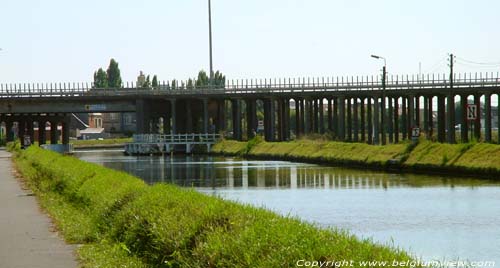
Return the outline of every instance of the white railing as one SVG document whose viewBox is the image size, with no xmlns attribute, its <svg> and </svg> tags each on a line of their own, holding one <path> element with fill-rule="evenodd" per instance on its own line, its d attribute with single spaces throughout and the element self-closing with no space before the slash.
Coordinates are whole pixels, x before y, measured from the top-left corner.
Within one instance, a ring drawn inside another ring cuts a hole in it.
<svg viewBox="0 0 500 268">
<path fill-rule="evenodd" d="M 168 134 L 134 134 L 133 137 L 133 143 L 177 143 L 181 144 L 186 143 L 214 143 L 221 139 L 221 135 L 217 134 L 174 134 L 176 135 Z"/>
<path fill-rule="evenodd" d="M 134 83 L 126 83 L 120 88 L 94 88 L 91 83 L 72 83 L 0 84 L 0 98 L 53 97 L 88 97 L 111 96 L 152 95 L 196 95 L 201 94 L 205 95 L 230 94 L 277 93 L 347 91 L 362 90 L 382 90 L 382 85 L 380 76 L 353 76 L 349 77 L 310 78 L 266 79 L 228 80 L 223 87 L 212 88 L 208 87 L 185 86 L 188 84 L 182 82 L 180 86 L 171 87 L 167 81 L 154 88 L 136 88 Z M 450 88 L 449 75 L 444 74 L 432 75 L 389 75 L 386 80 L 386 90 L 426 89 Z M 474 74 L 455 74 L 453 81 L 454 89 L 473 88 L 500 88 L 500 73 L 476 73 Z"/>
</svg>

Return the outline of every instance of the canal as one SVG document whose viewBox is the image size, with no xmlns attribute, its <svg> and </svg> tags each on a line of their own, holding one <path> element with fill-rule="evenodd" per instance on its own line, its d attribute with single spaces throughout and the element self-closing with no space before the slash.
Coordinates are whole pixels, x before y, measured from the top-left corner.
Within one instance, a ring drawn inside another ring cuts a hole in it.
<svg viewBox="0 0 500 268">
<path fill-rule="evenodd" d="M 231 157 L 191 156 L 162 157 L 158 156 L 147 157 L 125 156 L 120 151 L 92 151 L 75 153 L 80 159 L 133 174 L 150 183 L 169 183 L 192 188 L 207 194 L 267 208 L 284 215 L 292 215 L 324 227 L 334 227 L 348 230 L 359 237 L 372 239 L 377 242 L 396 246 L 409 251 L 426 260 L 447 260 L 494 261 L 500 265 L 500 182 L 468 178 L 455 178 L 423 175 L 397 174 L 322 166 L 281 161 L 257 161 Z"/>
</svg>

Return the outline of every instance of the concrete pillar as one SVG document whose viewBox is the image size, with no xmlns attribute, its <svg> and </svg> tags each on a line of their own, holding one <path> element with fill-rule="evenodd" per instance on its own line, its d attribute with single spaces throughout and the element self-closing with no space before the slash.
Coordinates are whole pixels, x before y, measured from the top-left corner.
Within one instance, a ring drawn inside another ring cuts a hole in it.
<svg viewBox="0 0 500 268">
<path fill-rule="evenodd" d="M 468 128 L 469 123 L 467 119 L 467 112 L 468 100 L 468 96 L 466 95 L 462 95 L 460 96 L 461 100 L 461 126 L 461 142 L 463 143 L 467 143 L 469 139 L 468 138 L 468 134 L 469 126 Z"/>
<path fill-rule="evenodd" d="M 491 94 L 486 92 L 485 97 L 485 142 L 490 143 L 491 143 L 492 139 L 492 124 L 491 119 L 492 121 L 491 112 Z"/>
<path fill-rule="evenodd" d="M 278 99 L 277 102 L 277 139 L 278 141 L 282 141 L 284 140 L 284 136 L 283 119 L 284 118 L 283 113 L 283 101 L 282 99 Z"/>
<path fill-rule="evenodd" d="M 226 126 L 225 101 L 224 99 L 220 100 L 217 100 L 217 117 L 216 130 L 218 133 L 227 131 L 226 130 Z"/>
<path fill-rule="evenodd" d="M 46 119 L 40 119 L 38 122 L 38 130 L 39 128 L 38 137 L 39 145 L 47 144 L 46 143 Z"/>
<path fill-rule="evenodd" d="M 376 145 L 380 144 L 380 135 L 379 137 L 380 131 L 380 114 L 379 109 L 380 111 L 380 104 L 379 99 L 380 98 L 376 97 L 374 99 L 374 106 L 373 117 L 374 127 L 373 140 L 373 144 L 377 144 Z"/>
<path fill-rule="evenodd" d="M 339 111 L 338 107 L 339 103 L 339 99 L 336 97 L 334 97 L 333 100 L 333 123 L 332 121 L 333 130 L 335 137 L 339 137 Z"/>
<path fill-rule="evenodd" d="M 34 134 L 34 129 L 33 120 L 32 118 L 28 118 L 27 121 L 27 134 L 30 138 L 31 145 L 32 143 L 33 145 L 35 141 Z"/>
<path fill-rule="evenodd" d="M 63 121 L 62 124 L 62 144 L 66 144 L 65 145 L 69 144 L 70 138 L 70 118 L 69 116 L 65 116 Z"/>
<path fill-rule="evenodd" d="M 287 98 L 284 102 L 283 108 L 284 110 L 283 114 L 284 116 L 283 121 L 284 135 L 284 139 L 285 141 L 289 141 L 291 137 L 290 134 L 290 100 L 288 99 Z"/>
<path fill-rule="evenodd" d="M 149 112 L 150 108 L 149 106 L 144 99 L 137 99 L 136 102 L 136 131 L 138 134 L 142 134 L 149 133 L 149 126 L 150 114 Z"/>
<path fill-rule="evenodd" d="M 338 125 L 338 134 L 339 140 L 343 141 L 346 139 L 345 122 L 345 98 L 343 97 L 339 97 L 338 100 Z"/>
<path fill-rule="evenodd" d="M 407 139 L 408 122 L 407 111 L 408 111 L 407 106 L 407 98 L 403 96 L 401 99 L 402 101 L 402 106 L 401 123 L 401 127 L 400 125 L 402 135 L 402 139 L 405 140 Z"/>
<path fill-rule="evenodd" d="M 234 99 L 231 101 L 232 111 L 232 117 L 233 135 L 233 139 L 241 141 L 242 139 L 241 118 L 240 102 L 238 99 Z"/>
<path fill-rule="evenodd" d="M 394 100 L 393 114 L 394 126 L 393 128 L 394 132 L 394 141 L 395 143 L 399 143 L 399 137 L 400 133 L 399 128 L 400 127 L 399 120 L 399 97 L 395 97 Z"/>
<path fill-rule="evenodd" d="M 408 124 L 407 131 L 408 139 L 411 139 L 412 137 L 412 131 L 411 131 L 415 126 L 415 115 L 414 96 L 409 96 L 408 99 Z"/>
<path fill-rule="evenodd" d="M 433 111 L 433 96 L 430 96 L 428 100 L 428 117 L 429 131 L 427 135 L 428 135 L 427 139 L 432 139 L 434 132 L 434 128 Z"/>
<path fill-rule="evenodd" d="M 439 97 L 438 95 L 438 141 L 442 143 L 445 142 L 446 130 L 445 125 L 445 108 L 446 110 L 445 103 L 445 96 L 440 95 Z"/>
<path fill-rule="evenodd" d="M 419 129 L 421 125 L 420 110 L 420 96 L 416 96 L 415 99 L 415 127 L 419 127 Z"/>
<path fill-rule="evenodd" d="M 429 111 L 428 107 L 429 105 L 429 98 L 428 96 L 424 96 L 423 105 L 423 132 L 426 133 L 426 136 L 429 132 Z"/>
<path fill-rule="evenodd" d="M 186 100 L 185 103 L 185 108 L 186 116 L 185 114 L 186 125 L 185 129 L 186 133 L 190 134 L 193 133 L 193 121 L 192 106 L 193 102 L 190 100 Z"/>
<path fill-rule="evenodd" d="M 10 121 L 5 121 L 6 131 L 6 141 L 9 142 L 13 142 L 14 140 L 14 138 L 13 125 L 15 123 L 9 120 Z"/>
<path fill-rule="evenodd" d="M 384 145 L 386 144 L 386 126 L 387 128 L 386 119 L 386 99 L 385 95 L 381 98 L 380 103 L 380 128 L 379 128 L 381 136 L 381 144 Z"/>
<path fill-rule="evenodd" d="M 300 107 L 300 101 L 297 97 L 294 101 L 295 101 L 295 134 L 298 138 L 299 137 L 301 132 L 300 129 L 300 112 L 301 114 Z"/>
<path fill-rule="evenodd" d="M 257 131 L 258 123 L 256 112 L 256 100 L 254 99 L 247 99 L 246 101 L 246 105 L 247 131 L 247 135 L 248 139 L 252 139 L 255 135 L 256 131 Z"/>
<path fill-rule="evenodd" d="M 265 100 L 264 101 L 264 120 L 265 126 L 264 124 L 265 133 L 265 137 L 266 141 L 274 141 L 275 139 L 275 111 L 274 100 L 271 100 L 267 99 Z"/>
<path fill-rule="evenodd" d="M 358 108 L 358 99 L 357 97 L 353 99 L 353 136 L 354 134 L 353 140 L 354 142 L 358 142 L 359 140 L 359 127 Z"/>
<path fill-rule="evenodd" d="M 311 101 L 312 105 L 312 116 L 311 120 L 312 124 L 311 123 L 312 129 L 311 133 L 319 133 L 318 120 L 318 111 L 317 100 L 315 99 Z"/>
<path fill-rule="evenodd" d="M 326 133 L 325 132 L 324 115 L 324 102 L 323 104 L 324 99 L 322 98 L 320 98 L 318 102 L 319 114 L 319 132 L 322 134 Z"/>
<path fill-rule="evenodd" d="M 170 111 L 171 119 L 171 134 L 173 135 L 177 134 L 176 113 L 176 101 L 175 99 L 171 99 L 170 101 L 171 113 Z"/>
<path fill-rule="evenodd" d="M 366 121 L 365 108 L 365 98 L 361 97 L 363 98 L 360 98 L 360 124 L 361 138 L 361 142 L 365 142 L 366 140 L 366 130 L 365 125 Z"/>
<path fill-rule="evenodd" d="M 23 145 L 24 147 L 24 136 L 26 133 L 25 129 L 26 127 L 26 122 L 24 118 L 18 121 L 18 135 L 19 141 L 22 147 Z"/>
<path fill-rule="evenodd" d="M 372 106 L 372 97 L 368 97 L 367 100 L 367 130 L 368 128 L 367 134 L 368 144 L 373 144 L 373 125 Z"/>
<path fill-rule="evenodd" d="M 480 94 L 476 94 L 475 96 L 474 94 L 474 102 L 477 108 L 477 114 L 476 119 L 474 123 L 474 135 L 476 140 L 479 141 L 480 141 L 481 137 L 481 114 L 482 110 L 480 104 L 480 99 L 481 95 Z"/>
<path fill-rule="evenodd" d="M 305 124 L 306 116 L 305 100 L 303 99 L 301 99 L 300 104 L 300 111 L 301 109 L 300 118 L 300 133 L 302 136 L 305 132 Z"/>
<path fill-rule="evenodd" d="M 351 142 L 353 139 L 353 130 L 352 111 L 352 100 L 353 99 L 349 98 L 347 100 L 347 120 L 346 118 L 347 126 L 347 141 Z"/>
<path fill-rule="evenodd" d="M 331 133 L 332 132 L 334 131 L 333 120 L 333 100 L 329 98 L 327 98 L 328 107 L 327 108 L 327 113 L 328 129 Z"/>
<path fill-rule="evenodd" d="M 388 109 L 387 114 L 387 121 L 388 135 L 389 143 L 394 143 L 394 133 L 393 114 L 394 116 L 393 107 L 393 100 L 390 96 L 387 100 L 387 105 Z"/>
<path fill-rule="evenodd" d="M 209 125 L 209 118 L 208 103 L 208 99 L 204 98 L 203 101 L 203 131 L 204 133 L 208 133 L 209 131 L 208 127 Z"/>
<path fill-rule="evenodd" d="M 51 137 L 50 136 L 51 141 L 51 144 L 57 144 L 58 142 L 59 137 L 58 136 L 58 128 L 57 130 L 58 122 L 56 120 L 52 120 L 50 121 L 51 125 L 51 129 L 50 131 Z"/>
<path fill-rule="evenodd" d="M 447 99 L 447 111 L 446 115 L 447 129 L 447 142 L 450 143 L 456 143 L 455 126 L 455 121 L 456 123 L 455 116 L 455 109 L 454 98 L 454 94 L 448 94 Z"/>
</svg>

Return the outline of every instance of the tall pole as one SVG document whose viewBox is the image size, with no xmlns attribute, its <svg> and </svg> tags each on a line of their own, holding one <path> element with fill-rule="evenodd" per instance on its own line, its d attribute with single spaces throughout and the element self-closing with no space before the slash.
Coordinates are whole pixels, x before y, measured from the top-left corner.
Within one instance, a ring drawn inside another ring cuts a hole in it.
<svg viewBox="0 0 500 268">
<path fill-rule="evenodd" d="M 387 75 L 386 68 L 386 61 L 384 57 L 383 75 L 382 78 L 382 95 L 381 106 L 382 104 L 381 113 L 381 127 L 382 145 L 386 145 L 385 126 L 386 120 L 385 115 L 386 117 L 386 99 L 386 73 Z"/>
<path fill-rule="evenodd" d="M 213 71 L 213 67 L 212 48 L 212 33 L 211 6 L 211 0 L 208 0 L 209 21 L 209 49 L 210 67 L 210 77 L 209 86 L 212 87 L 213 75 L 214 75 Z"/>
</svg>

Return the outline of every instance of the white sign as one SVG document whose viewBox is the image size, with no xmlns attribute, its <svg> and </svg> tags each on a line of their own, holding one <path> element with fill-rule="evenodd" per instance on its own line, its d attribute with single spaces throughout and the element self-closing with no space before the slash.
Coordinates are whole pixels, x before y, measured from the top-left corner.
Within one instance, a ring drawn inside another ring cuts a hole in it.
<svg viewBox="0 0 500 268">
<path fill-rule="evenodd" d="M 476 120 L 477 116 L 477 105 L 473 104 L 468 104 L 467 107 L 467 119 L 470 120 Z"/>
<path fill-rule="evenodd" d="M 26 147 L 32 146 L 31 145 L 31 139 L 29 135 L 25 135 L 24 138 L 24 144 L 22 144 Z"/>
<path fill-rule="evenodd" d="M 412 129 L 412 137 L 414 138 L 418 138 L 420 135 L 420 128 L 416 127 Z"/>
</svg>

